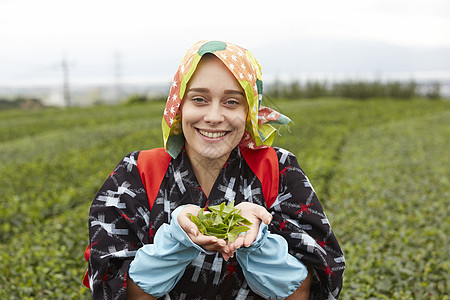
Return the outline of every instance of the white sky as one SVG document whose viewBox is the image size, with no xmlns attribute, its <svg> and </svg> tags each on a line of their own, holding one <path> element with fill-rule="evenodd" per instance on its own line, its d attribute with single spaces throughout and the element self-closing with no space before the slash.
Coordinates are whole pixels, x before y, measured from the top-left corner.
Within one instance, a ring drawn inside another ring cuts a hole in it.
<svg viewBox="0 0 450 300">
<path fill-rule="evenodd" d="M 340 38 L 366 41 L 385 42 L 408 47 L 450 47 L 450 0 L 289 0 L 285 1 L 247 0 L 196 1 L 136 0 L 0 0 L 0 81 L 9 75 L 19 77 L 33 68 L 37 70 L 61 60 L 63 52 L 76 61 L 100 61 L 106 57 L 110 60 L 116 50 L 130 60 L 153 56 L 162 57 L 171 56 L 175 63 L 169 70 L 175 70 L 177 64 L 188 47 L 199 39 L 215 39 L 233 42 L 252 50 L 253 47 L 279 40 L 310 38 Z"/>
</svg>

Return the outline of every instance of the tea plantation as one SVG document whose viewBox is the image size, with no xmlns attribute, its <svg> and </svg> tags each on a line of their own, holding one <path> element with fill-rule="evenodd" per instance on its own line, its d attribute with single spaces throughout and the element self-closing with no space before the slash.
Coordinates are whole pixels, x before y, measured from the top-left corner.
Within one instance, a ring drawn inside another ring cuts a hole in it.
<svg viewBox="0 0 450 300">
<path fill-rule="evenodd" d="M 290 116 L 294 122 L 290 127 L 281 129 L 281 135 L 276 138 L 276 144 L 293 152 L 315 187 L 345 254 L 347 265 L 341 299 L 448 299 L 450 286 L 450 217 L 450 151 L 448 146 L 450 139 L 450 101 L 404 100 L 373 100 L 318 99 L 314 100 L 269 101 L 267 104 Z M 89 299 L 90 293 L 81 283 L 87 265 L 83 258 L 88 237 L 87 218 L 90 204 L 97 190 L 123 156 L 135 150 L 162 146 L 160 119 L 164 104 L 160 102 L 125 106 L 58 109 L 52 108 L 25 111 L 17 110 L 0 111 L 0 213 L 0 299 Z"/>
</svg>

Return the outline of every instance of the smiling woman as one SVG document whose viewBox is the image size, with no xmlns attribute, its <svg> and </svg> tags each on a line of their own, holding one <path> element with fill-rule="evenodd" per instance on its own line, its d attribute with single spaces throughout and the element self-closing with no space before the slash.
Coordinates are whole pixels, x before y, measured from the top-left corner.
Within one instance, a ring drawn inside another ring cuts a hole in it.
<svg viewBox="0 0 450 300">
<path fill-rule="evenodd" d="M 345 262 L 342 252 L 310 182 L 300 167 L 294 155 L 286 150 L 270 146 L 277 131 L 272 124 L 283 125 L 289 123 L 290 119 L 275 111 L 262 105 L 262 84 L 260 67 L 249 51 L 234 44 L 215 41 L 201 41 L 188 50 L 173 80 L 162 121 L 164 148 L 133 152 L 126 156 L 111 174 L 94 199 L 89 216 L 90 244 L 88 249 L 89 271 L 84 283 L 91 287 L 93 298 L 142 299 L 285 299 L 337 299 L 340 293 Z M 200 211 L 212 206 L 235 205 L 238 213 L 249 222 L 248 230 L 231 241 L 202 233 L 190 217 L 202 215 Z"/>
</svg>

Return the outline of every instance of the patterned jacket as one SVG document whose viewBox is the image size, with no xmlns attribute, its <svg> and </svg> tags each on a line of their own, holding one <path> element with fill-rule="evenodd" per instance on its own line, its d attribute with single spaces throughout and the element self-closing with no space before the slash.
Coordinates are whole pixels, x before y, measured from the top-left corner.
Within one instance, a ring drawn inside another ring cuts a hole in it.
<svg viewBox="0 0 450 300">
<path fill-rule="evenodd" d="M 285 238 L 289 246 L 289 253 L 303 262 L 313 268 L 313 283 L 310 299 L 338 299 L 342 286 L 342 279 L 345 266 L 344 256 L 320 203 L 310 182 L 299 165 L 295 156 L 284 149 L 275 148 L 279 163 L 279 191 L 277 199 L 270 207 L 266 207 L 261 182 L 250 168 L 237 147 L 232 152 L 228 161 L 220 173 L 208 198 L 204 194 L 196 179 L 185 152 L 180 153 L 176 159 L 171 160 L 152 208 L 150 209 L 141 173 L 137 162 L 140 152 L 129 153 L 116 167 L 97 194 L 91 206 L 89 220 L 90 254 L 88 267 L 89 273 L 89 281 L 93 299 L 126 299 L 126 280 L 128 268 L 138 249 L 145 244 L 152 243 L 154 235 L 161 225 L 169 222 L 171 213 L 178 207 L 185 204 L 193 204 L 201 207 L 234 201 L 236 205 L 244 201 L 250 202 L 265 206 L 273 216 L 268 230 Z M 225 262 L 219 254 L 208 255 L 202 252 L 188 267 L 173 290 L 162 299 L 263 299 L 249 289 L 239 264 L 234 257 Z"/>
</svg>

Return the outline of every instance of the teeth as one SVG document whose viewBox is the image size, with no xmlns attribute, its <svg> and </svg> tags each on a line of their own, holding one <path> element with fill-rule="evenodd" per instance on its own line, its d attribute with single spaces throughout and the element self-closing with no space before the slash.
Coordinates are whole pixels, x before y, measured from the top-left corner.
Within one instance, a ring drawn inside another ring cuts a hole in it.
<svg viewBox="0 0 450 300">
<path fill-rule="evenodd" d="M 204 136 L 211 138 L 216 138 L 221 137 L 225 135 L 226 135 L 227 132 L 214 132 L 214 133 L 201 130 L 198 131 Z"/>
</svg>

